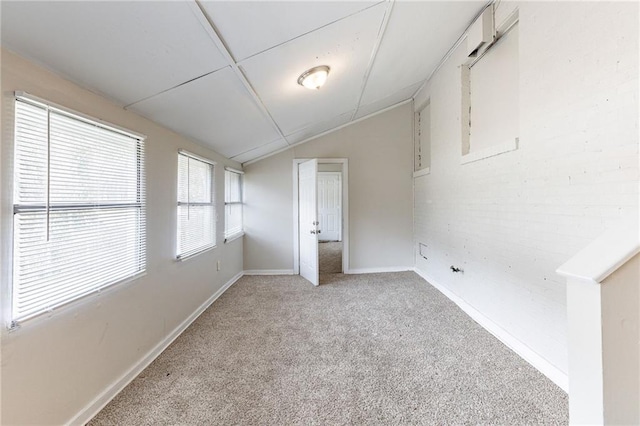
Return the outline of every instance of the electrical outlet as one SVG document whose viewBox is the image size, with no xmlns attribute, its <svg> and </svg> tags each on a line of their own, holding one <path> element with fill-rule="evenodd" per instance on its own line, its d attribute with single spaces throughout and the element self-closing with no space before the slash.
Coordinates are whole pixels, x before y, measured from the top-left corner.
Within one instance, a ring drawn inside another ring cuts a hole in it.
<svg viewBox="0 0 640 426">
<path fill-rule="evenodd" d="M 221 262 L 222 261 L 218 260 L 216 266 L 217 269 L 215 270 L 220 271 L 221 269 Z"/>
</svg>

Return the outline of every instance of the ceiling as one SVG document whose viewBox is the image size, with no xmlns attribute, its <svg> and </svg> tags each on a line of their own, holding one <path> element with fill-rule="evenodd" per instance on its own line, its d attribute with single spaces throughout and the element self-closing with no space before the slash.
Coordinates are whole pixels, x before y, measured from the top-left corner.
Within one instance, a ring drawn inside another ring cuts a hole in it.
<svg viewBox="0 0 640 426">
<path fill-rule="evenodd" d="M 88 89 L 103 94 L 124 107 L 191 138 L 225 156 L 242 163 L 267 155 L 411 98 L 473 19 L 485 7 L 486 1 L 247 1 L 34 1 L 3 1 L 1 5 L 1 40 L 4 47 L 45 66 Z M 330 65 L 331 71 L 326 85 L 316 92 L 297 85 L 297 78 L 304 71 L 316 65 Z"/>
</svg>

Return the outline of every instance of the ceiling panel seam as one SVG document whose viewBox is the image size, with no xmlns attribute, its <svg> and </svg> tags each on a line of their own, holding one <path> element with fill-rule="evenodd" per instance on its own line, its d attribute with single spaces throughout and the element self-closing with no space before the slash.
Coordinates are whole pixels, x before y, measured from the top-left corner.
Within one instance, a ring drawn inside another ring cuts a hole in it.
<svg viewBox="0 0 640 426">
<path fill-rule="evenodd" d="M 492 6 L 497 0 L 490 0 L 469 23 L 465 29 L 460 36 L 453 45 L 442 58 L 435 67 L 429 74 L 422 85 L 419 87 L 413 95 L 412 98 L 415 99 L 418 94 L 424 89 L 431 79 L 435 74 L 444 64 L 452 55 L 454 52 L 460 45 L 466 37 L 468 32 L 472 25 L 488 7 Z"/>
<path fill-rule="evenodd" d="M 325 124 L 331 122 L 336 119 L 341 117 L 344 115 L 349 114 L 353 115 L 352 114 L 350 110 L 344 113 L 340 114 L 329 119 L 318 122 L 314 122 L 296 129 L 287 134 L 287 138 L 293 136 L 297 133 L 310 129 L 311 129 L 319 125 Z M 352 121 L 350 117 L 349 122 Z M 293 143 L 296 144 L 297 142 Z"/>
<path fill-rule="evenodd" d="M 239 65 L 244 61 L 248 60 L 256 56 L 269 51 L 283 45 L 317 31 L 353 16 L 364 12 L 384 2 L 390 0 L 382 0 L 384 1 L 377 2 L 365 8 L 340 18 L 321 26 L 287 40 L 260 51 L 252 54 L 237 61 Z"/>
<path fill-rule="evenodd" d="M 263 145 L 258 146 L 253 148 L 250 148 L 244 151 L 233 155 L 234 156 L 228 157 L 231 159 L 241 156 L 261 148 L 268 145 L 278 142 L 281 139 L 276 139 L 263 144 Z"/>
<path fill-rule="evenodd" d="M 358 98 L 355 109 L 351 117 L 351 122 L 355 118 L 358 112 L 367 84 L 373 66 L 380 46 L 390 18 L 394 4 L 394 0 L 388 0 L 387 8 L 380 27 L 379 33 L 374 46 L 371 57 L 364 76 L 359 97 Z"/>
<path fill-rule="evenodd" d="M 327 130 L 318 134 L 305 139 L 278 150 L 260 156 L 242 163 L 243 167 L 247 165 L 252 164 L 272 156 L 296 147 L 326 135 L 358 123 L 406 104 L 412 102 L 413 98 L 409 98 L 382 109 L 336 127 Z"/>
<path fill-rule="evenodd" d="M 234 58 L 219 34 L 215 26 L 198 0 L 189 2 L 190 7 L 220 51 L 227 61 L 229 65 L 241 82 L 265 117 L 272 125 L 278 134 L 284 141 L 288 143 L 284 134 L 258 95 L 249 81 L 236 62 Z"/>
<path fill-rule="evenodd" d="M 136 101 L 124 106 L 124 109 L 127 109 L 132 106 L 136 104 L 150 99 L 154 97 L 162 94 L 197 80 L 215 73 L 229 67 L 228 65 L 221 68 L 211 71 L 199 76 L 193 78 L 186 81 L 164 90 Z"/>
</svg>

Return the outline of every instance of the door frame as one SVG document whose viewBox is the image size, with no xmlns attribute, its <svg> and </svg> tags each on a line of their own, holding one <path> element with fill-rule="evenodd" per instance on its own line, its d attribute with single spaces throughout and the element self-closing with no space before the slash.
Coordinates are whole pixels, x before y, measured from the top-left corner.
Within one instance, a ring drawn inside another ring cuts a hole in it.
<svg viewBox="0 0 640 426">
<path fill-rule="evenodd" d="M 342 269 L 345 274 L 349 272 L 349 216 L 348 193 L 348 158 L 316 158 L 319 164 L 342 164 L 342 242 L 343 246 L 342 251 Z M 302 158 L 298 159 L 293 159 L 293 238 L 293 274 L 297 276 L 300 272 L 299 261 L 299 241 L 298 216 L 299 207 L 298 186 L 299 170 L 298 165 L 314 158 Z"/>
<path fill-rule="evenodd" d="M 343 238 L 342 233 L 343 235 L 342 210 L 342 172 L 329 171 L 325 172 L 317 171 L 318 179 L 319 179 L 321 175 L 326 176 L 337 176 L 340 186 L 340 197 L 339 201 L 340 205 L 339 209 L 340 211 L 340 218 L 341 220 L 339 226 L 339 241 L 342 242 Z M 319 236 L 319 242 L 321 239 Z"/>
</svg>

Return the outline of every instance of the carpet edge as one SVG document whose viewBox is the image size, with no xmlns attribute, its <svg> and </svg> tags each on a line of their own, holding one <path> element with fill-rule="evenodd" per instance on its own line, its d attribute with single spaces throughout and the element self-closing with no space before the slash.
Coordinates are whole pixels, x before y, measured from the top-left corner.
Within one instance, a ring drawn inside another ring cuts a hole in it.
<svg viewBox="0 0 640 426">
<path fill-rule="evenodd" d="M 380 273 L 403 272 L 409 271 L 413 271 L 416 269 L 411 266 L 392 266 L 390 267 L 385 267 L 363 268 L 350 268 L 343 273 L 348 274 L 359 274 Z"/>
<path fill-rule="evenodd" d="M 243 273 L 248 276 L 261 275 L 294 275 L 294 273 L 293 269 L 267 269 L 263 270 L 245 270 Z"/>
<path fill-rule="evenodd" d="M 73 425 L 85 425 L 94 417 L 114 398 L 146 368 L 210 306 L 214 302 L 229 288 L 244 275 L 244 271 L 240 271 L 220 288 L 170 333 L 137 362 L 126 372 L 118 379 L 110 385 L 84 408 L 64 424 Z"/>
<path fill-rule="evenodd" d="M 468 303 L 432 278 L 426 273 L 418 268 L 414 268 L 414 272 L 424 279 L 427 283 L 435 288 L 454 303 L 482 327 L 494 336 L 524 360 L 544 375 L 564 391 L 568 393 L 569 386 L 567 373 L 563 372 L 528 346 L 494 322 Z"/>
</svg>

